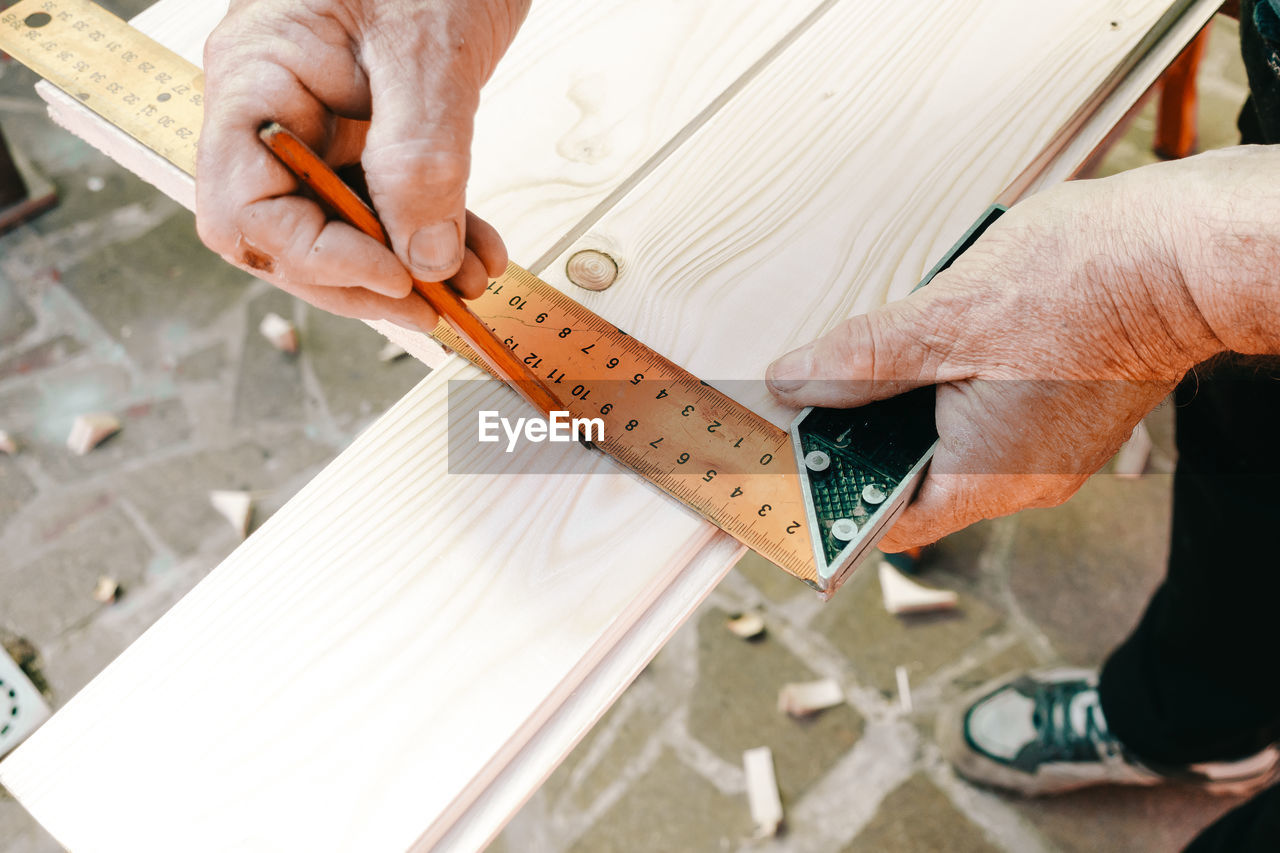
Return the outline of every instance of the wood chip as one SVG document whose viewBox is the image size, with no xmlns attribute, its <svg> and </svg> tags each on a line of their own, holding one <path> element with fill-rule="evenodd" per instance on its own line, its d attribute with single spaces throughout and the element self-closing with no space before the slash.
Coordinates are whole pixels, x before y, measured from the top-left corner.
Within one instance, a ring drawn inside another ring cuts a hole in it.
<svg viewBox="0 0 1280 853">
<path fill-rule="evenodd" d="M 247 537 L 252 520 L 253 508 L 253 493 L 242 491 L 229 491 L 217 490 L 209 492 L 209 500 L 214 509 L 225 518 L 239 534 L 242 539 Z"/>
<path fill-rule="evenodd" d="M 297 353 L 299 346 L 298 333 L 293 323 L 274 313 L 268 313 L 262 320 L 259 326 L 260 333 L 278 350 L 289 353 Z"/>
<path fill-rule="evenodd" d="M 0 430 L 0 452 L 10 455 L 16 454 L 19 450 L 19 446 L 15 438 L 8 432 Z"/>
<path fill-rule="evenodd" d="M 120 590 L 120 585 L 116 580 L 107 576 L 101 576 L 98 580 L 93 592 L 93 596 L 95 600 L 101 603 L 108 604 L 114 602 L 118 597 Z"/>
<path fill-rule="evenodd" d="M 899 704 L 902 711 L 908 714 L 912 713 L 914 709 L 911 695 L 909 678 L 907 670 L 905 666 L 900 665 L 895 668 L 895 676 L 897 684 L 899 696 Z"/>
<path fill-rule="evenodd" d="M 84 456 L 106 439 L 121 429 L 121 423 L 114 415 L 104 412 L 95 412 L 80 415 L 74 421 L 66 443 L 68 448 L 77 455 Z"/>
<path fill-rule="evenodd" d="M 392 341 L 387 341 L 379 352 L 377 357 L 380 362 L 386 363 L 394 361 L 407 355 L 408 353 L 404 348 Z"/>
<path fill-rule="evenodd" d="M 1123 478 L 1136 478 L 1141 476 L 1147 464 L 1153 444 L 1150 434 L 1144 421 L 1139 421 L 1135 427 L 1131 436 L 1121 447 L 1114 458 L 1113 473 Z"/>
<path fill-rule="evenodd" d="M 746 778 L 748 802 L 751 815 L 757 827 L 756 838 L 767 838 L 776 836 L 783 819 L 782 805 L 776 779 L 772 752 L 768 746 L 746 750 L 743 754 L 743 761 Z"/>
<path fill-rule="evenodd" d="M 885 608 L 891 613 L 897 615 L 954 609 L 959 602 L 956 592 L 929 588 L 909 579 L 888 563 L 881 561 L 879 568 L 879 576 Z"/>
<path fill-rule="evenodd" d="M 828 678 L 815 681 L 785 684 L 778 694 L 778 710 L 794 717 L 805 717 L 834 706 L 844 703 L 845 697 L 840 685 L 833 679 Z"/>
<path fill-rule="evenodd" d="M 740 638 L 749 640 L 761 636 L 765 630 L 765 622 L 760 613 L 752 611 L 735 616 L 727 620 L 726 625 L 731 632 Z"/>
</svg>

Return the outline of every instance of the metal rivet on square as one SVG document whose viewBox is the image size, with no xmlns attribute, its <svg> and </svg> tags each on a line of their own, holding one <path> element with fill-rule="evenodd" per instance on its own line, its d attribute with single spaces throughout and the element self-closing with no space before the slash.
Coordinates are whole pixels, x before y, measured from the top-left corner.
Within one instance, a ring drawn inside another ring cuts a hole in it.
<svg viewBox="0 0 1280 853">
<path fill-rule="evenodd" d="M 8 655 L 0 651 L 0 757 L 4 755 L 15 747 L 50 716 L 50 711 L 39 692 L 19 667 Z"/>
</svg>

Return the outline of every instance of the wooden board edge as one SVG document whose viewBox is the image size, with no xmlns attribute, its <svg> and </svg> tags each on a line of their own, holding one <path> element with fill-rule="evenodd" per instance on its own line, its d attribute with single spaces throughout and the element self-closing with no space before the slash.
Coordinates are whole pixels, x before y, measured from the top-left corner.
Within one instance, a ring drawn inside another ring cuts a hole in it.
<svg viewBox="0 0 1280 853">
<path fill-rule="evenodd" d="M 1210 21 L 1222 4 L 1216 0 L 1193 0 L 1188 6 L 1136 63 L 1130 72 L 1094 99 L 1093 109 L 1082 115 L 1073 128 L 1064 128 L 1071 136 L 1035 176 L 1030 176 L 1024 196 L 1040 191 L 1056 183 L 1073 178 L 1107 140 L 1111 130 L 1127 116 L 1187 45 Z"/>
<path fill-rule="evenodd" d="M 676 631 L 687 621 L 747 550 L 723 531 L 715 533 L 620 639 L 573 689 L 569 699 L 558 706 L 443 835 L 426 835 L 411 849 L 415 852 L 480 850 L 487 846 L 651 661 Z"/>
<path fill-rule="evenodd" d="M 174 165 L 104 119 L 48 81 L 42 80 L 35 87 L 38 95 L 47 103 L 49 116 L 53 122 L 81 139 L 189 210 L 195 210 L 195 185 L 193 179 Z"/>
</svg>

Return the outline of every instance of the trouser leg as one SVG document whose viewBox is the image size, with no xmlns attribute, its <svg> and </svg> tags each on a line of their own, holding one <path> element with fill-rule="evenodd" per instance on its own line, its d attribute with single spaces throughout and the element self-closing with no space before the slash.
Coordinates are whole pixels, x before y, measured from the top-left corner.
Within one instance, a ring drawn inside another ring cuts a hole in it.
<svg viewBox="0 0 1280 853">
<path fill-rule="evenodd" d="M 1236 359 L 1187 377 L 1176 393 L 1179 461 L 1174 481 L 1173 527 L 1168 574 L 1131 637 L 1114 652 L 1103 668 L 1100 689 L 1103 709 L 1114 734 L 1139 757 L 1158 764 L 1182 764 L 1239 758 L 1254 753 L 1280 738 L 1280 502 L 1280 371 L 1251 359 Z"/>
</svg>

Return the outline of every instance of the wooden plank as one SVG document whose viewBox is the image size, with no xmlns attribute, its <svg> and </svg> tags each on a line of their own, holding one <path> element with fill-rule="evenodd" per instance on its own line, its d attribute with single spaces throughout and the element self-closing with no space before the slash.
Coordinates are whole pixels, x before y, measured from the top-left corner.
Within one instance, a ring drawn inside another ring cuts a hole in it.
<svg viewBox="0 0 1280 853">
<path fill-rule="evenodd" d="M 708 527 L 601 459 L 589 473 L 549 478 L 443 474 L 443 382 L 473 372 L 451 364 L 414 391 L 3 766 L 0 777 L 63 842 L 78 850 L 188 849 L 399 849 L 444 838 L 467 850 L 506 817 L 521 788 L 480 795 L 493 779 L 534 781 L 551 766 L 686 612 L 664 595 L 677 584 L 694 600 L 711 587 L 735 551 Z M 812 312 L 856 307 L 882 297 L 852 291 L 877 279 L 860 271 L 859 256 L 896 288 L 913 278 L 1008 180 L 1027 164 L 1137 38 L 1112 38 L 1109 23 L 1120 11 L 1134 33 L 1158 18 L 1159 3 L 1079 1 L 1033 22 L 1010 0 L 990 0 L 945 14 L 888 2 L 834 8 L 578 242 L 625 251 L 625 278 L 594 307 L 709 379 L 746 376 L 778 350 L 830 319 Z M 939 119 L 931 110 L 971 101 L 974 91 L 999 104 L 994 123 Z M 951 102 L 889 85 L 902 79 L 936 81 Z M 767 303 L 785 317 L 762 324 L 757 310 L 733 301 Z M 590 693 L 566 724 L 562 709 L 580 685 Z M 1002 59 L 998 42 L 1039 42 Z M 768 344 L 744 352 L 744 328 Z M 499 400 L 504 388 L 474 392 Z"/>
<path fill-rule="evenodd" d="M 1146 51 L 1130 73 L 1111 90 L 1110 94 L 1065 135 L 1047 166 L 1029 181 L 1026 192 L 1031 193 L 1078 174 L 1080 170 L 1095 162 L 1101 146 L 1106 145 L 1114 128 L 1126 120 L 1160 76 L 1213 17 L 1222 5 L 1214 0 L 1195 0 L 1176 21 L 1171 24 L 1162 38 Z"/>
<path fill-rule="evenodd" d="M 729 0 L 609 0 L 588 4 L 566 0 L 538 2 L 484 92 L 476 123 L 468 206 L 499 228 L 513 255 L 528 266 L 557 253 L 562 243 L 583 230 L 593 211 L 699 123 L 795 30 L 831 0 L 802 0 L 743 4 Z M 55 120 L 192 210 L 195 192 L 189 179 L 136 141 L 98 119 L 82 105 L 47 83 L 37 85 Z M 193 63 L 201 64 L 204 40 L 225 12 L 227 0 L 196 4 L 180 0 L 162 0 L 130 22 Z M 408 349 L 433 368 L 443 362 L 444 352 L 425 336 Z M 388 337 L 400 338 L 390 323 L 369 323 Z"/>
<path fill-rule="evenodd" d="M 1076 131 L 1092 125 L 1079 106 L 1108 104 L 1097 88 L 1116 85 L 1110 73 L 1167 13 L 1173 3 L 1136 0 L 1062 3 L 1016 22 L 1017 0 L 987 0 L 976 7 L 922 10 L 876 21 L 876 37 L 868 40 L 856 15 L 833 10 L 822 20 L 823 43 L 807 45 L 811 51 L 835 53 L 839 37 L 863 46 L 856 61 L 815 63 L 793 51 L 781 57 L 751 86 L 751 97 L 735 99 L 545 270 L 542 278 L 567 291 L 564 261 L 579 250 L 597 250 L 616 258 L 623 272 L 607 293 L 577 293 L 579 301 L 609 318 L 621 312 L 629 331 L 778 425 L 787 425 L 794 413 L 777 405 L 759 380 L 773 358 L 820 335 L 847 317 L 904 296 L 989 204 L 1014 182 L 1033 183 L 1053 168 L 1065 179 L 1074 167 L 1042 153 L 1071 147 L 1059 134 L 1065 121 Z M 714 320 L 690 335 L 691 322 L 673 309 Z M 741 346 L 742 330 L 750 330 L 753 346 Z M 739 198 L 770 199 L 744 208 Z M 760 116 L 769 111 L 770 128 L 759 128 Z M 906 89 L 895 82 L 903 79 L 921 82 Z"/>
</svg>

